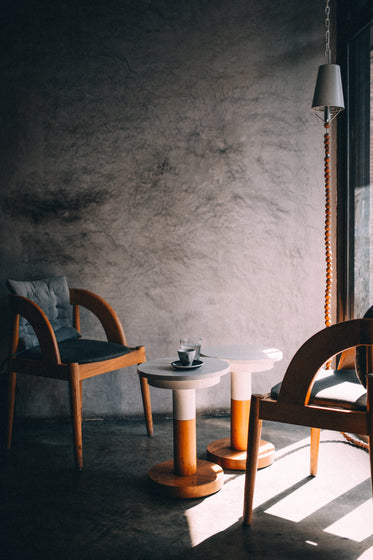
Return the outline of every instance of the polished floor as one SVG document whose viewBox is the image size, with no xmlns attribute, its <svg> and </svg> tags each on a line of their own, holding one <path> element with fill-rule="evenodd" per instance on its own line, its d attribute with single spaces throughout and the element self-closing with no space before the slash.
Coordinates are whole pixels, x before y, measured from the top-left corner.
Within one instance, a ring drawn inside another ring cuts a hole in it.
<svg viewBox="0 0 373 560">
<path fill-rule="evenodd" d="M 253 526 L 244 529 L 241 522 L 244 475 L 237 471 L 226 471 L 222 490 L 204 499 L 182 500 L 168 498 L 153 492 L 148 482 L 147 471 L 153 464 L 172 458 L 172 419 L 155 417 L 155 437 L 147 438 L 143 420 L 99 421 L 84 421 L 84 471 L 74 472 L 71 445 L 71 431 L 68 423 L 18 423 L 15 427 L 14 444 L 10 453 L 2 454 L 1 467 L 0 560 L 60 560 L 105 560 L 208 559 L 241 560 L 284 559 L 373 560 L 373 509 L 370 486 L 368 453 L 350 445 L 339 433 L 323 432 L 318 477 L 308 477 L 308 429 L 265 423 L 262 434 L 276 445 L 276 460 L 273 465 L 258 472 Z M 198 417 L 197 422 L 198 458 L 205 458 L 206 445 L 212 441 L 229 435 L 229 417 Z"/>
</svg>

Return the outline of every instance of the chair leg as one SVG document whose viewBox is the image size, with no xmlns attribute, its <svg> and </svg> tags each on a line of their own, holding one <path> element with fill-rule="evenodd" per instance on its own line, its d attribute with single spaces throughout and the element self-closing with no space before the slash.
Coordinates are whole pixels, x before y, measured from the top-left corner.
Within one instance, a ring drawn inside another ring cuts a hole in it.
<svg viewBox="0 0 373 560">
<path fill-rule="evenodd" d="M 70 390 L 72 414 L 73 432 L 75 455 L 75 461 L 77 469 L 82 470 L 83 466 L 82 439 L 82 413 L 81 390 L 81 383 L 79 373 L 79 368 L 73 365 L 70 374 Z"/>
<path fill-rule="evenodd" d="M 8 411 L 7 434 L 7 449 L 11 448 L 12 437 L 14 414 L 15 399 L 16 383 L 16 372 L 9 372 L 8 389 Z"/>
<path fill-rule="evenodd" d="M 263 397 L 259 395 L 252 395 L 250 410 L 247 453 L 245 481 L 244 500 L 243 523 L 245 525 L 250 525 L 252 520 L 253 501 L 256 475 L 257 471 L 262 422 L 259 418 L 260 399 Z"/>
<path fill-rule="evenodd" d="M 318 463 L 319 450 L 320 436 L 320 428 L 311 428 L 311 434 L 310 457 L 310 473 L 313 477 L 317 475 Z"/>
<path fill-rule="evenodd" d="M 149 437 L 153 436 L 153 422 L 151 404 L 151 399 L 149 386 L 147 378 L 140 376 L 140 381 L 141 389 L 143 404 L 144 413 L 146 424 L 147 434 Z"/>
<path fill-rule="evenodd" d="M 81 379 L 80 382 L 80 401 L 81 417 L 82 419 L 83 413 L 83 384 Z"/>
</svg>

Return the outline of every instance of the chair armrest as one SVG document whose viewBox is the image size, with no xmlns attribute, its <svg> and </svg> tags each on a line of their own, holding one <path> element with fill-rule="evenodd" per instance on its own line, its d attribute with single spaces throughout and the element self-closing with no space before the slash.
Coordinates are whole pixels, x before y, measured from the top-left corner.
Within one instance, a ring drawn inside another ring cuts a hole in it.
<svg viewBox="0 0 373 560">
<path fill-rule="evenodd" d="M 113 342 L 125 345 L 127 346 L 127 342 L 123 327 L 118 316 L 111 306 L 102 298 L 96 294 L 87 290 L 82 289 L 70 288 L 70 302 L 74 308 L 74 327 L 80 332 L 79 306 L 83 306 L 92 312 L 98 319 L 103 327 L 109 342 Z"/>
<path fill-rule="evenodd" d="M 14 295 L 10 295 L 9 300 L 10 310 L 16 315 L 15 320 L 15 329 L 13 334 L 12 351 L 14 352 L 18 344 L 18 328 L 20 315 L 26 319 L 31 325 L 35 332 L 41 348 L 43 358 L 56 364 L 61 364 L 61 360 L 57 340 L 51 324 L 46 315 L 36 303 L 29 299 L 22 296 Z"/>
</svg>

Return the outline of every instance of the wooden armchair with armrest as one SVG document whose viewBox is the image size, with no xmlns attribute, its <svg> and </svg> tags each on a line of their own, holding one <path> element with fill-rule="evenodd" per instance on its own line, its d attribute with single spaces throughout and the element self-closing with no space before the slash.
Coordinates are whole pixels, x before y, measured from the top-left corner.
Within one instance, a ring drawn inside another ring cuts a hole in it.
<svg viewBox="0 0 373 560">
<path fill-rule="evenodd" d="M 279 389 L 266 396 L 256 395 L 252 396 L 249 425 L 247 459 L 245 481 L 243 524 L 250 525 L 252 521 L 253 500 L 257 466 L 259 445 L 262 421 L 267 420 L 311 427 L 311 452 L 310 469 L 311 475 L 315 476 L 317 472 L 320 432 L 321 428 L 366 436 L 369 443 L 371 482 L 373 492 L 373 376 L 372 371 L 373 319 L 362 318 L 336 324 L 322 330 L 309 339 L 297 352 L 289 365 Z M 364 355 L 365 372 L 360 371 L 359 380 L 354 370 L 321 370 L 322 366 L 332 357 L 352 348 L 357 348 L 360 355 Z M 323 376 L 314 380 L 319 371 Z M 360 379 L 366 386 L 366 391 L 360 383 Z"/>
<path fill-rule="evenodd" d="M 9 298 L 11 312 L 13 316 L 9 368 L 7 448 L 11 447 L 17 373 L 67 381 L 70 387 L 71 407 L 76 468 L 83 469 L 82 441 L 82 381 L 88 378 L 142 363 L 146 360 L 144 346 L 128 347 L 123 327 L 116 313 L 106 301 L 99 296 L 87 290 L 68 288 L 64 276 L 29 283 L 25 282 L 7 281 L 12 293 Z M 98 318 L 106 334 L 107 341 L 86 339 L 80 335 L 80 306 L 87 308 Z M 140 378 L 142 396 L 148 436 L 153 435 L 153 427 L 149 387 L 146 378 Z M 72 306 L 73 316 L 73 325 L 69 325 L 62 309 L 66 302 L 60 303 L 67 298 Z M 21 333 L 25 334 L 26 348 L 20 346 Z M 37 304 L 46 301 L 45 311 Z M 42 296 L 37 295 L 37 290 L 41 290 Z M 27 298 L 19 293 L 31 295 Z"/>
</svg>

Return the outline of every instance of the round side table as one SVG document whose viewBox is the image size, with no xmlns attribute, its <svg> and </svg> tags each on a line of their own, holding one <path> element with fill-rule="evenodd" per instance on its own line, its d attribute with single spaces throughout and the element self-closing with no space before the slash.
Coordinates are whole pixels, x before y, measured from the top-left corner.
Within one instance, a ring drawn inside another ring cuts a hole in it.
<svg viewBox="0 0 373 560">
<path fill-rule="evenodd" d="M 196 369 L 190 369 L 174 370 L 170 363 L 176 358 L 165 358 L 148 361 L 138 366 L 138 374 L 147 378 L 150 385 L 161 388 L 173 390 L 173 429 L 174 459 L 153 466 L 148 473 L 152 482 L 169 496 L 181 498 L 195 498 L 210 495 L 220 490 L 223 484 L 223 469 L 219 465 L 209 461 L 197 460 L 196 441 L 196 417 L 195 390 L 208 387 L 218 384 L 221 376 L 230 372 L 229 363 L 219 359 L 204 357 L 202 366 Z"/>
<path fill-rule="evenodd" d="M 275 348 L 252 345 L 226 345 L 203 348 L 201 352 L 201 356 L 212 356 L 225 360 L 229 363 L 231 374 L 231 437 L 217 440 L 209 444 L 207 448 L 207 455 L 209 459 L 214 461 L 226 469 L 239 470 L 244 470 L 246 466 L 246 455 L 251 394 L 252 378 L 252 372 L 271 370 L 276 362 L 282 360 L 282 352 Z M 275 449 L 273 444 L 261 439 L 258 463 L 258 469 L 268 466 L 274 462 Z"/>
</svg>

